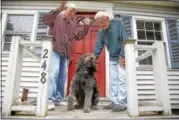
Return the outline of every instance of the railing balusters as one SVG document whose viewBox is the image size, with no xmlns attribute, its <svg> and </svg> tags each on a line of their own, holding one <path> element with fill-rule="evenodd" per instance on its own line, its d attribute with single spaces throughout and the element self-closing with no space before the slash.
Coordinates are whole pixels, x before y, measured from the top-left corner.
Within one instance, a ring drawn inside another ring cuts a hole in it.
<svg viewBox="0 0 179 120">
<path fill-rule="evenodd" d="M 3 104 L 3 108 L 2 115 L 6 116 L 10 116 L 11 115 L 11 111 L 23 111 L 35 113 L 36 115 L 42 117 L 47 115 L 47 111 L 48 89 L 48 83 L 50 71 L 50 63 L 52 47 L 51 39 L 47 40 L 31 42 L 22 40 L 22 38 L 18 36 L 14 36 L 12 39 L 9 62 L 8 67 L 8 72 L 6 84 L 5 89 L 5 94 Z M 21 106 L 16 104 L 18 104 L 20 84 L 21 76 L 23 53 L 24 47 L 26 48 L 25 50 L 29 52 L 25 52 L 36 59 L 41 60 L 40 74 L 39 81 L 39 88 L 37 100 L 37 106 Z M 42 46 L 43 48 L 41 59 L 32 51 L 29 48 L 28 50 L 28 46 L 32 47 L 33 46 Z"/>
<path fill-rule="evenodd" d="M 125 43 L 125 49 L 126 69 L 127 74 L 128 90 L 128 111 L 129 115 L 133 117 L 135 116 L 139 116 L 139 113 L 143 111 L 159 111 L 163 112 L 164 115 L 171 115 L 171 107 L 169 93 L 168 82 L 167 73 L 166 62 L 164 46 L 162 41 L 155 41 L 155 43 L 154 44 L 149 46 L 143 45 L 136 45 L 135 47 L 135 40 L 126 40 Z M 152 55 L 153 63 L 154 79 L 156 94 L 156 103 L 158 104 L 151 106 L 139 106 L 138 103 L 137 81 L 136 78 L 136 62 L 138 62 Z M 146 52 L 136 58 L 135 55 L 135 51 L 137 50 L 146 50 Z"/>
<path fill-rule="evenodd" d="M 135 57 L 135 40 L 126 40 L 124 44 L 125 44 L 125 51 L 126 65 L 127 81 L 127 86 L 128 84 L 127 91 L 127 95 L 128 93 L 127 100 L 128 107 L 127 107 L 129 115 L 133 117 L 139 115 L 138 106 L 138 102 L 137 87 L 136 74 Z"/>
<path fill-rule="evenodd" d="M 2 113 L 4 116 L 8 116 L 11 115 L 11 107 L 18 102 L 18 98 L 20 85 L 21 71 L 22 62 L 23 50 L 23 46 L 20 45 L 20 40 L 22 40 L 21 37 L 17 36 L 13 36 L 12 39 L 10 54 L 9 62 L 8 64 L 7 79 L 5 87 L 5 94 L 3 102 L 3 109 Z"/>
<path fill-rule="evenodd" d="M 162 41 L 157 41 L 153 44 L 155 45 L 157 49 L 153 51 L 152 60 L 153 58 L 153 67 L 154 75 L 154 79 L 156 94 L 156 100 L 157 104 L 161 105 L 161 107 L 162 105 L 164 110 L 163 111 L 164 115 L 171 115 L 171 108 L 169 92 L 168 81 L 167 75 L 166 60 L 164 50 L 164 45 Z"/>
</svg>

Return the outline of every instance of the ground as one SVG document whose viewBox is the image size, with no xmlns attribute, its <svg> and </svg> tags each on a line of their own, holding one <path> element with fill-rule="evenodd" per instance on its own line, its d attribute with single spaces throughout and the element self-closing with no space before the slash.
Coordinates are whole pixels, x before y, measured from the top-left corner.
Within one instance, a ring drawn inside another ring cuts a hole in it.
<svg viewBox="0 0 179 120">
<path fill-rule="evenodd" d="M 82 109 L 78 110 L 67 111 L 66 101 L 64 101 L 62 105 L 56 107 L 55 110 L 51 111 L 48 111 L 48 113 L 47 117 L 41 117 L 27 116 L 17 115 L 8 117 L 4 117 L 5 120 L 10 119 L 25 120 L 29 119 L 28 120 L 38 119 L 43 120 L 51 120 L 56 119 L 54 120 L 61 119 L 117 119 L 124 120 L 122 119 L 133 120 L 143 120 L 145 119 L 150 120 L 159 119 L 161 120 L 166 119 L 170 120 L 170 119 L 174 120 L 178 120 L 179 118 L 179 111 L 175 111 L 173 115 L 171 116 L 164 116 L 152 113 L 148 114 L 141 114 L 144 115 L 139 117 L 133 118 L 129 117 L 127 113 L 127 109 L 126 111 L 118 112 L 113 112 L 110 110 L 104 110 L 103 107 L 105 105 L 109 103 L 109 102 L 100 101 L 99 106 L 99 110 L 91 110 L 91 112 L 89 113 L 83 113 Z M 3 120 L 3 118 L 1 119 Z"/>
</svg>

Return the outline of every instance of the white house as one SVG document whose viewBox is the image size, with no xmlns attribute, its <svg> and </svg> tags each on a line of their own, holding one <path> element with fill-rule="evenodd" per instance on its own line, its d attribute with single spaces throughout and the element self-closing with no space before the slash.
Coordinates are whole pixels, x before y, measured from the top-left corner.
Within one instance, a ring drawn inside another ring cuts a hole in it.
<svg viewBox="0 0 179 120">
<path fill-rule="evenodd" d="M 179 109 L 179 2 L 174 0 L 166 1 L 100 1 L 71 1 L 79 7 L 77 15 L 88 15 L 93 17 L 96 12 L 101 10 L 108 12 L 111 18 L 121 19 L 123 23 L 128 36 L 132 39 L 136 40 L 136 45 L 152 45 L 156 41 L 164 41 L 164 49 L 166 62 L 167 70 L 168 87 L 171 106 L 172 109 Z M 48 28 L 42 21 L 42 16 L 47 12 L 58 7 L 61 3 L 58 1 L 26 1 L 16 0 L 12 1 L 8 0 L 3 0 L 2 5 L 1 19 L 2 27 L 2 35 L 1 39 L 2 43 L 1 68 L 2 78 L 1 97 L 3 102 L 5 94 L 5 87 L 7 79 L 7 70 L 10 66 L 9 61 L 10 48 L 12 40 L 12 36 L 21 36 L 26 41 L 39 41 L 43 40 L 43 36 L 47 35 Z M 154 80 L 154 75 L 152 65 L 152 57 L 150 56 L 143 60 L 136 63 L 137 69 L 137 92 L 139 101 L 155 102 L 156 98 Z M 28 98 L 33 98 L 37 97 L 40 68 L 40 61 L 33 57 L 26 55 L 23 56 L 22 66 L 22 70 L 20 82 L 20 92 L 19 97 L 21 97 L 22 87 L 26 86 L 29 90 Z M 93 51 L 98 29 L 98 26 L 91 26 L 88 35 L 81 41 L 75 41 L 73 45 L 73 59 L 69 65 L 68 76 L 68 81 L 66 87 L 66 93 L 68 93 L 69 84 L 74 73 L 75 69 L 75 65 L 80 56 L 84 53 Z M 96 75 L 101 97 L 109 98 L 109 81 L 110 83 L 108 72 L 109 71 L 108 64 L 108 54 L 105 48 L 97 63 L 98 71 Z M 143 49 L 135 52 L 136 57 L 145 52 Z M 37 55 L 41 55 L 39 46 L 34 49 Z"/>
</svg>

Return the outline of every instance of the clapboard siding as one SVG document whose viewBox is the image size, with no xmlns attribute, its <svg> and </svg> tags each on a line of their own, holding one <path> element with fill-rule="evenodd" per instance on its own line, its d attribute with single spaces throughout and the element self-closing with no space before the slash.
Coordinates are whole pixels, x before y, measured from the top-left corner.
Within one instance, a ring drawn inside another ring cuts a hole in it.
<svg viewBox="0 0 179 120">
<path fill-rule="evenodd" d="M 179 70 L 170 70 L 170 72 L 168 72 L 168 78 L 169 88 L 170 96 L 171 104 L 173 109 L 179 109 Z"/>
<path fill-rule="evenodd" d="M 24 56 L 22 66 L 21 80 L 20 85 L 20 92 L 19 97 L 21 96 L 23 87 L 27 87 L 29 90 L 28 98 L 29 96 L 29 98 L 33 98 L 37 97 L 38 87 L 38 79 L 40 71 L 40 61 L 37 61 L 37 60 L 27 56 Z M 2 67 L 1 71 L 2 75 L 2 102 L 3 100 L 4 93 L 5 87 L 5 82 L 7 78 L 8 61 L 8 57 L 9 57 L 8 55 L 4 56 L 3 54 L 2 59 Z"/>
<path fill-rule="evenodd" d="M 4 91 L 5 86 L 5 82 L 7 78 L 6 79 L 7 75 L 7 71 L 9 58 L 9 55 L 4 55 L 3 57 L 2 55 L 1 66 L 1 101 L 2 99 L 1 103 L 3 101 Z"/>
<path fill-rule="evenodd" d="M 137 73 L 137 83 L 138 93 L 138 97 L 139 101 L 143 101 L 156 103 L 155 102 L 155 91 L 154 82 L 153 71 L 144 71 L 138 70 Z"/>
<path fill-rule="evenodd" d="M 135 15 L 144 16 L 162 17 L 173 17 L 178 18 L 178 16 L 179 14 L 177 9 L 173 8 L 162 7 L 146 6 L 136 5 L 136 6 L 131 4 L 117 3 L 115 5 L 114 3 L 113 12 L 116 14 L 120 13 L 121 14 Z"/>
<path fill-rule="evenodd" d="M 22 91 L 22 89 L 24 86 L 28 88 L 29 90 L 28 98 L 35 98 L 37 97 L 38 87 L 38 82 L 40 62 L 32 58 L 26 56 L 26 57 L 23 58 L 21 78 L 20 87 L 20 92 L 19 97 L 21 97 Z M 137 72 L 137 82 L 139 99 L 140 101 L 144 101 L 151 102 L 155 103 L 155 91 L 154 82 L 153 71 L 151 70 L 144 70 L 138 69 Z M 168 70 L 168 78 L 169 88 L 171 103 L 173 109 L 175 108 L 179 109 L 179 70 L 175 69 L 177 70 Z M 5 87 L 5 83 L 7 75 L 8 63 L 8 55 L 2 57 L 2 101 L 3 99 Z"/>
<path fill-rule="evenodd" d="M 138 92 L 140 102 L 141 101 L 147 101 L 156 103 L 155 102 L 155 92 L 154 81 L 153 72 L 152 70 L 148 70 L 142 71 L 143 70 L 138 70 L 137 73 Z M 172 69 L 168 70 L 168 80 L 170 96 L 171 104 L 173 109 L 179 109 L 179 70 L 170 70 Z"/>
</svg>

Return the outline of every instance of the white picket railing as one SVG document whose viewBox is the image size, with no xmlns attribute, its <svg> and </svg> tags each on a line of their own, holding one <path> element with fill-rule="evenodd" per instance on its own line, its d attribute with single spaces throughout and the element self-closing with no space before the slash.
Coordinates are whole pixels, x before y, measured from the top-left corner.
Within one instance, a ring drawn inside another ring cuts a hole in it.
<svg viewBox="0 0 179 120">
<path fill-rule="evenodd" d="M 30 112 L 36 114 L 36 116 L 46 116 L 47 113 L 48 87 L 50 68 L 50 63 L 52 47 L 52 44 L 50 39 L 48 39 L 41 41 L 29 42 L 31 41 L 25 41 L 20 37 L 15 35 L 12 39 L 10 54 L 9 62 L 8 64 L 8 68 L 7 79 L 5 87 L 5 93 L 3 102 L 3 106 L 2 115 L 7 116 L 11 115 L 11 111 L 23 111 Z M 37 105 L 35 106 L 24 106 L 26 105 L 21 106 L 17 106 L 19 93 L 20 86 L 20 82 L 22 66 L 23 51 L 26 51 L 27 54 L 34 57 L 36 59 L 41 61 L 40 74 L 38 86 L 39 88 L 38 92 Z M 35 47 L 37 46 L 42 46 L 42 51 L 41 58 L 39 57 L 30 49 L 27 47 Z"/>
<path fill-rule="evenodd" d="M 166 62 L 164 46 L 163 41 L 154 41 L 156 42 L 152 45 L 135 45 L 136 40 L 126 40 L 125 43 L 125 49 L 126 69 L 127 77 L 128 93 L 128 112 L 130 116 L 139 116 L 140 111 L 141 112 L 152 111 L 159 111 L 163 112 L 164 115 L 171 115 L 171 110 L 170 101 L 168 84 L 167 73 Z M 137 87 L 136 70 L 136 62 L 138 62 L 150 56 L 151 56 L 152 56 L 153 63 L 154 79 L 156 95 L 156 104 L 151 106 L 139 106 L 138 99 Z M 139 50 L 146 50 L 146 52 L 136 58 L 136 51 Z"/>
<path fill-rule="evenodd" d="M 5 117 L 11 115 L 11 111 L 25 111 L 34 112 L 38 116 L 46 116 L 47 114 L 48 87 L 50 67 L 50 60 L 51 56 L 52 46 L 51 40 L 47 40 L 31 42 L 22 40 L 22 38 L 17 36 L 13 36 L 12 41 L 8 69 L 7 79 L 5 87 L 5 94 L 3 104 L 3 109 L 2 113 Z M 168 85 L 167 74 L 166 63 L 163 42 L 161 41 L 156 41 L 152 46 L 140 45 L 135 45 L 135 40 L 126 40 L 125 42 L 126 70 L 127 74 L 128 96 L 128 112 L 130 116 L 139 116 L 139 112 L 144 111 L 162 111 L 166 115 L 171 115 L 171 110 Z M 20 85 L 20 81 L 22 65 L 23 51 L 24 50 L 31 56 L 41 61 L 39 82 L 39 86 L 37 102 L 37 106 L 17 106 L 16 103 L 18 103 L 18 97 Z M 155 85 L 156 93 L 156 98 L 157 104 L 153 106 L 139 106 L 138 103 L 137 85 L 136 74 L 136 63 L 150 56 L 151 56 L 152 54 Z M 41 58 L 35 55 L 35 54 L 32 50 L 27 47 L 33 47 L 38 46 L 42 46 L 42 53 Z M 148 50 L 140 56 L 136 58 L 135 54 L 136 50 Z"/>
</svg>

